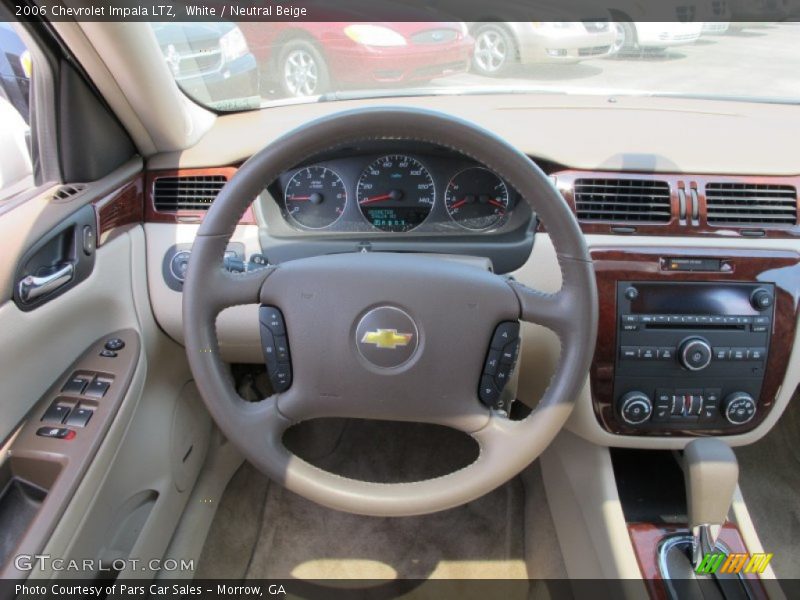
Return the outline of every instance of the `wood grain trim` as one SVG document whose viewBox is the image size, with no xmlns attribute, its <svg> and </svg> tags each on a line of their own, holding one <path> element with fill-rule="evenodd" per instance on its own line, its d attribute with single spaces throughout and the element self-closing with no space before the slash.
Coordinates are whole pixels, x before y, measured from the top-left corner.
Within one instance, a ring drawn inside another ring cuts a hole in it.
<svg viewBox="0 0 800 600">
<path fill-rule="evenodd" d="M 144 218 L 145 222 L 158 223 L 201 223 L 207 212 L 194 210 L 186 210 L 167 212 L 156 210 L 153 194 L 155 180 L 161 177 L 202 176 L 210 176 L 221 175 L 230 180 L 238 170 L 237 166 L 182 169 L 147 171 L 145 185 L 145 211 Z M 239 222 L 248 225 L 256 224 L 256 220 L 251 206 L 247 208 Z"/>
<path fill-rule="evenodd" d="M 143 181 L 142 176 L 138 176 L 124 185 L 118 190 L 94 203 L 97 220 L 97 247 L 101 246 L 123 231 L 129 226 L 142 223 L 144 216 Z"/>
<path fill-rule="evenodd" d="M 628 523 L 628 531 L 642 576 L 651 598 L 655 600 L 668 600 L 667 590 L 660 575 L 657 558 L 659 545 L 666 536 L 677 533 L 687 533 L 687 525 L 666 525 L 647 523 Z M 738 529 L 734 524 L 728 522 L 723 525 L 719 539 L 729 548 L 732 553 L 748 553 L 747 547 Z M 768 596 L 757 575 L 750 573 L 743 576 L 754 583 L 751 587 L 757 599 L 766 599 Z"/>
<path fill-rule="evenodd" d="M 690 430 L 646 431 L 630 428 L 616 418 L 613 408 L 613 391 L 617 325 L 616 286 L 618 281 L 705 282 L 770 282 L 776 285 L 775 316 L 757 417 L 747 425 L 719 430 L 704 430 L 702 435 L 719 434 L 731 435 L 752 430 L 761 423 L 773 407 L 776 394 L 784 380 L 795 335 L 800 294 L 800 255 L 790 251 L 727 250 L 691 248 L 627 248 L 591 250 L 600 301 L 597 343 L 590 375 L 593 404 L 597 419 L 604 428 L 612 433 L 645 436 L 697 436 L 699 432 Z M 661 270 L 661 260 L 666 257 L 704 257 L 721 259 L 729 262 L 732 268 L 729 272 L 674 272 Z"/>
<path fill-rule="evenodd" d="M 800 195 L 800 176 L 740 176 L 705 174 L 674 174 L 570 170 L 563 170 L 552 173 L 558 188 L 571 208 L 575 212 L 574 184 L 576 180 L 584 178 L 650 180 L 666 181 L 670 186 L 672 217 L 669 222 L 657 224 L 647 224 L 616 222 L 580 222 L 583 232 L 589 234 L 620 234 L 619 228 L 635 228 L 627 234 L 664 236 L 687 235 L 706 237 L 743 238 L 800 238 L 800 223 L 790 227 L 770 225 L 737 227 L 710 225 L 707 218 L 706 185 L 710 183 L 737 183 L 783 185 L 794 186 Z M 692 215 L 692 190 L 696 193 L 698 208 L 698 220 L 688 218 L 682 221 L 679 217 L 679 190 L 685 193 L 688 215 Z M 746 235 L 746 231 L 763 231 L 763 235 L 756 236 Z M 800 196 L 798 196 L 798 215 L 800 215 Z"/>
</svg>

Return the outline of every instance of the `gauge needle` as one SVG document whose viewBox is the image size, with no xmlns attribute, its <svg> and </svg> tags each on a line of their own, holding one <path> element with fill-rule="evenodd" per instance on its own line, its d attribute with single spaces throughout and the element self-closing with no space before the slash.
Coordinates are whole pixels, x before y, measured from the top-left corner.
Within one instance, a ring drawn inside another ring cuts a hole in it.
<svg viewBox="0 0 800 600">
<path fill-rule="evenodd" d="M 454 210 L 464 205 L 468 202 L 467 198 L 464 198 L 451 206 L 451 209 Z"/>
<path fill-rule="evenodd" d="M 489 203 L 500 208 L 505 209 L 506 209 L 506 207 L 503 203 L 498 200 L 494 199 L 489 199 Z"/>
<path fill-rule="evenodd" d="M 392 199 L 397 199 L 398 193 L 394 191 L 386 194 L 367 198 L 359 202 L 360 205 L 364 205 L 387 200 Z"/>
<path fill-rule="evenodd" d="M 311 196 L 291 196 L 290 195 L 289 200 L 294 201 L 307 201 L 311 199 Z"/>
</svg>

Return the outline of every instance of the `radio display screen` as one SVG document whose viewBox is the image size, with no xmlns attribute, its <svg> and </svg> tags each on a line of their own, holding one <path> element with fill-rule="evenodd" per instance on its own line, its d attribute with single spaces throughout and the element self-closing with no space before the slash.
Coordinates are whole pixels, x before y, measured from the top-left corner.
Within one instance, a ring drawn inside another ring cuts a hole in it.
<svg viewBox="0 0 800 600">
<path fill-rule="evenodd" d="M 678 285 L 669 284 L 647 283 L 642 282 L 634 284 L 639 293 L 631 303 L 631 312 L 639 314 L 682 314 L 705 315 L 729 315 L 744 316 L 761 314 L 751 306 L 750 297 L 752 286 L 744 285 L 727 285 L 699 283 L 686 283 Z"/>
</svg>

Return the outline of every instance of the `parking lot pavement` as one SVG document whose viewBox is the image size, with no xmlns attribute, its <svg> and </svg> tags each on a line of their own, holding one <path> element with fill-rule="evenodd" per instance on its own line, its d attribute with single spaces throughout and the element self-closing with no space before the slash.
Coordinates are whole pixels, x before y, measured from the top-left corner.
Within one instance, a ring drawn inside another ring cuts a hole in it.
<svg viewBox="0 0 800 600">
<path fill-rule="evenodd" d="M 664 54 L 606 59 L 594 59 L 571 65 L 536 65 L 520 66 L 503 78 L 488 78 L 470 72 L 431 81 L 432 87 L 476 87 L 495 86 L 513 89 L 533 86 L 572 91 L 602 89 L 697 94 L 766 97 L 800 99 L 800 23 L 750 25 L 743 29 L 732 29 L 720 36 L 704 36 L 693 44 L 669 49 Z"/>
</svg>

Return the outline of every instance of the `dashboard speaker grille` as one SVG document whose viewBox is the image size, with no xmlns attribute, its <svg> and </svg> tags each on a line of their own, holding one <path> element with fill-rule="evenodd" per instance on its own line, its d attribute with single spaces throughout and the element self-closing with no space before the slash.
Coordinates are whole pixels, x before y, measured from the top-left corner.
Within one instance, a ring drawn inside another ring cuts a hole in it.
<svg viewBox="0 0 800 600">
<path fill-rule="evenodd" d="M 649 223 L 668 223 L 672 216 L 670 187 L 666 181 L 639 179 L 619 179 L 585 178 L 576 180 L 574 184 L 574 200 L 578 219 L 584 221 L 599 221 Z"/>
<path fill-rule="evenodd" d="M 183 210 L 206 211 L 228 180 L 224 175 L 205 175 L 203 176 L 167 176 L 157 178 L 154 183 L 153 195 L 155 210 L 165 212 L 173 212 Z"/>
<path fill-rule="evenodd" d="M 797 194 L 795 186 L 785 185 L 738 183 L 707 183 L 706 190 L 707 219 L 709 224 L 727 224 L 740 226 L 753 225 L 771 225 L 794 226 L 797 221 Z"/>
</svg>

